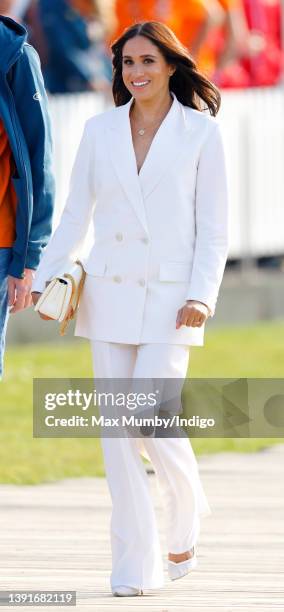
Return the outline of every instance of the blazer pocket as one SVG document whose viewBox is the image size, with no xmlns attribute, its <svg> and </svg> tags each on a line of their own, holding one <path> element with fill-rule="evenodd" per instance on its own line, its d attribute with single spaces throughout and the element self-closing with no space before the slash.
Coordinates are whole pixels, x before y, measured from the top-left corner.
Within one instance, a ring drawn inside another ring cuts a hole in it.
<svg viewBox="0 0 284 612">
<path fill-rule="evenodd" d="M 86 263 L 84 267 L 88 275 L 101 277 L 105 275 L 106 269 L 106 263 L 103 261 L 98 260 L 94 259 L 92 262 L 92 260 Z"/>
<path fill-rule="evenodd" d="M 162 262 L 159 267 L 159 281 L 178 282 L 189 282 L 191 274 L 191 264 L 184 262 Z"/>
</svg>

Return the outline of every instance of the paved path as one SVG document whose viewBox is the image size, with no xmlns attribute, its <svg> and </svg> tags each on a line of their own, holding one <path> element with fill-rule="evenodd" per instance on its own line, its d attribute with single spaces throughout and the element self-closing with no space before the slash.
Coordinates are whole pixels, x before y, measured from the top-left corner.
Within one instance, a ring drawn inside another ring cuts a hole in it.
<svg viewBox="0 0 284 612">
<path fill-rule="evenodd" d="M 111 564 L 109 538 L 110 499 L 105 479 L 74 479 L 33 487 L 0 485 L 0 589 L 65 590 L 72 589 L 78 591 L 76 612 L 138 610 L 150 612 L 229 612 L 274 611 L 284 610 L 284 445 L 279 445 L 255 454 L 222 454 L 202 456 L 199 460 L 200 472 L 213 514 L 203 520 L 198 550 L 199 565 L 197 570 L 183 579 L 173 582 L 167 579 L 163 590 L 146 592 L 142 598 L 114 598 L 110 592 L 109 579 Z M 149 476 L 154 502 L 158 518 L 166 572 L 167 554 L 163 529 L 163 517 L 154 474 Z M 41 609 L 58 610 L 55 606 Z M 16 608 L 0 607 L 0 611 Z M 20 607 L 23 612 L 31 607 Z"/>
</svg>

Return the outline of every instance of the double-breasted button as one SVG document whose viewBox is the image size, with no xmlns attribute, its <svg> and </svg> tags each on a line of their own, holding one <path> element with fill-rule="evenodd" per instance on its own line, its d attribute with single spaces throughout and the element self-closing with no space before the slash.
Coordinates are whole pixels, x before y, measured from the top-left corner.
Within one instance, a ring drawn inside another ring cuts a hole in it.
<svg viewBox="0 0 284 612">
<path fill-rule="evenodd" d="M 148 237 L 145 237 L 141 238 L 141 240 L 144 244 L 148 244 L 149 242 L 149 241 Z"/>
<path fill-rule="evenodd" d="M 138 282 L 141 287 L 144 287 L 146 283 L 145 284 L 145 279 L 139 279 L 139 281 Z"/>
<path fill-rule="evenodd" d="M 120 276 L 116 275 L 114 276 L 113 277 L 113 281 L 117 283 L 121 283 L 122 282 L 122 278 Z"/>
<path fill-rule="evenodd" d="M 123 234 L 121 232 L 117 232 L 119 233 L 116 233 L 115 237 L 117 241 L 122 241 L 123 239 Z"/>
</svg>

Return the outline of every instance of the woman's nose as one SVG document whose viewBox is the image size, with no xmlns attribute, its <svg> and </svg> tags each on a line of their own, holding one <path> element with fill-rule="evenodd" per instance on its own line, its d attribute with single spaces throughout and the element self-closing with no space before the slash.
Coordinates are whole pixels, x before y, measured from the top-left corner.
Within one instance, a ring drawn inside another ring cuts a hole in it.
<svg viewBox="0 0 284 612">
<path fill-rule="evenodd" d="M 144 67 L 142 66 L 137 66 L 133 68 L 133 75 L 137 77 L 144 76 Z"/>
</svg>

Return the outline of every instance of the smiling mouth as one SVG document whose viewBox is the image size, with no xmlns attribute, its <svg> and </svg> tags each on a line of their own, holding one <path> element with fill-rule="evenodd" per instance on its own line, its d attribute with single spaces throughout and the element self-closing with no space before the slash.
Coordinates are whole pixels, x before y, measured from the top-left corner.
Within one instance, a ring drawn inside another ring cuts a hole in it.
<svg viewBox="0 0 284 612">
<path fill-rule="evenodd" d="M 134 87 L 140 88 L 144 87 L 150 83 L 150 81 L 137 82 L 133 81 L 131 82 Z"/>
</svg>

